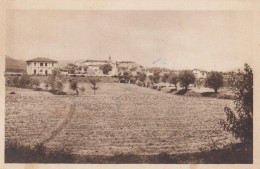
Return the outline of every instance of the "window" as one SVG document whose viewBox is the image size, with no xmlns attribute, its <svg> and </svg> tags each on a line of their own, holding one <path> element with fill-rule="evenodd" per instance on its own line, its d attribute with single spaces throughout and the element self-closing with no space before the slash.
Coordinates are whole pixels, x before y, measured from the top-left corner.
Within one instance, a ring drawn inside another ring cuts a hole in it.
<svg viewBox="0 0 260 169">
<path fill-rule="evenodd" d="M 40 63 L 40 66 L 43 66 L 43 63 Z"/>
<path fill-rule="evenodd" d="M 34 68 L 34 73 L 36 76 L 36 70 Z"/>
<path fill-rule="evenodd" d="M 47 63 L 45 63 L 46 68 L 47 67 Z"/>
<path fill-rule="evenodd" d="M 54 63 L 52 63 L 52 68 L 54 65 Z"/>
<path fill-rule="evenodd" d="M 47 75 L 48 74 L 48 70 L 45 70 L 45 75 Z"/>
<path fill-rule="evenodd" d="M 30 66 L 30 63 L 28 61 L 27 65 Z"/>
<path fill-rule="evenodd" d="M 34 62 L 34 66 L 36 66 L 36 62 Z"/>
</svg>

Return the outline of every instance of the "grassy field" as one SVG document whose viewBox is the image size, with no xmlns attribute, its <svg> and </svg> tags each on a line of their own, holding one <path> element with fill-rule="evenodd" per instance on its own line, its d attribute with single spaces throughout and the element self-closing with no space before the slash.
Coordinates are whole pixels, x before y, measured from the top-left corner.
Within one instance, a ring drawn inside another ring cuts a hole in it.
<svg viewBox="0 0 260 169">
<path fill-rule="evenodd" d="M 25 89 L 6 87 L 6 99 L 5 134 L 6 140 L 15 140 L 21 144 L 33 146 L 39 143 L 43 143 L 47 148 L 54 149 L 68 148 L 73 154 L 84 155 L 110 155 L 125 154 L 148 155 L 154 155 L 162 153 L 173 154 L 194 153 L 209 150 L 213 148 L 222 148 L 229 144 L 239 142 L 228 133 L 222 130 L 218 120 L 225 118 L 224 107 L 233 105 L 231 100 L 227 100 L 203 97 L 195 97 L 181 96 L 165 93 L 158 91 L 129 84 L 109 83 L 99 83 L 99 89 L 94 96 L 89 84 L 81 84 L 78 86 L 85 86 L 86 91 L 78 96 L 73 95 L 75 92 L 65 88 L 69 95 L 54 95 L 48 92 Z M 17 94 L 9 94 L 14 91 Z"/>
</svg>

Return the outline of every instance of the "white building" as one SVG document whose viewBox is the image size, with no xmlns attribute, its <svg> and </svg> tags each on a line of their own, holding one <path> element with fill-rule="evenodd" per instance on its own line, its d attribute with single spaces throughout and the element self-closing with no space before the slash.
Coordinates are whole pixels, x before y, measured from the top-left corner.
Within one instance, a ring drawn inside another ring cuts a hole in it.
<svg viewBox="0 0 260 169">
<path fill-rule="evenodd" d="M 27 62 L 27 74 L 30 75 L 50 75 L 55 67 L 56 67 L 57 63 L 57 61 L 51 59 L 39 57 L 37 57 L 37 58 L 25 61 Z"/>
<path fill-rule="evenodd" d="M 207 72 L 202 70 L 197 69 L 193 69 L 192 71 L 195 76 L 196 79 L 205 79 L 207 76 Z"/>
<path fill-rule="evenodd" d="M 110 60 L 85 60 L 85 61 L 81 63 L 77 63 L 76 65 L 78 65 L 82 67 L 83 69 L 83 67 L 87 67 L 87 71 L 85 72 L 89 75 L 96 76 L 102 76 L 104 75 L 101 69 L 100 68 L 102 65 L 109 64 L 112 66 L 112 70 L 109 72 L 108 73 L 109 77 L 110 76 L 116 75 L 118 71 L 117 67 L 117 63 L 116 61 L 112 61 L 110 56 L 109 59 Z"/>
</svg>

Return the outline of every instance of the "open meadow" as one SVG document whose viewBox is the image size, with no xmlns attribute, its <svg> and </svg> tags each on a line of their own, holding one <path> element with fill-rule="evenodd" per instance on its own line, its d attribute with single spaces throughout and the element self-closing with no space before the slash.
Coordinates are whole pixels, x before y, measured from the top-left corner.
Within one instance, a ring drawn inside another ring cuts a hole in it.
<svg viewBox="0 0 260 169">
<path fill-rule="evenodd" d="M 228 100 L 204 97 L 199 97 L 179 96 L 129 84 L 111 83 L 99 83 L 95 96 L 87 83 L 78 85 L 85 85 L 86 91 L 77 96 L 74 91 L 67 90 L 68 95 L 54 95 L 48 92 L 11 87 L 6 86 L 5 127 L 5 136 L 6 140 L 15 140 L 24 145 L 34 146 L 39 143 L 43 143 L 47 148 L 54 149 L 68 148 L 73 154 L 86 155 L 106 155 L 125 154 L 150 155 L 162 153 L 175 154 L 189 153 L 205 151 L 214 148 L 222 148 L 231 143 L 239 142 L 230 133 L 224 132 L 218 121 L 225 118 L 224 106 L 233 106 L 232 100 Z M 10 94 L 10 92 L 15 92 L 15 94 Z"/>
</svg>

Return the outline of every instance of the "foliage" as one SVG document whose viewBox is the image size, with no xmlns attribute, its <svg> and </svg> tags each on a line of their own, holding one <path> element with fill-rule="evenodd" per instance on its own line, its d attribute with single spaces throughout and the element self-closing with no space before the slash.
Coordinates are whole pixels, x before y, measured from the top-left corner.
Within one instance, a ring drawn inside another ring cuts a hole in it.
<svg viewBox="0 0 260 169">
<path fill-rule="evenodd" d="M 190 71 L 186 70 L 182 71 L 181 71 L 179 75 L 179 79 L 181 87 L 184 87 L 186 91 L 188 88 L 189 84 L 193 84 L 195 82 L 195 78 L 194 74 Z"/>
<path fill-rule="evenodd" d="M 136 82 L 136 78 L 134 77 L 130 77 L 130 82 L 131 84 L 135 84 Z"/>
<path fill-rule="evenodd" d="M 147 68 L 146 70 L 152 73 L 154 73 L 159 72 L 159 73 L 163 72 L 167 72 L 171 71 L 171 70 L 167 68 L 157 67 L 149 67 L 151 68 Z"/>
<path fill-rule="evenodd" d="M 208 87 L 213 88 L 215 93 L 217 94 L 217 90 L 221 87 L 223 86 L 223 77 L 222 73 L 214 71 L 212 71 L 207 77 L 205 82 L 205 86 Z"/>
<path fill-rule="evenodd" d="M 70 85 L 70 89 L 74 90 L 75 91 L 76 91 L 77 96 L 79 94 L 78 89 L 78 83 L 76 79 L 71 80 L 69 81 Z"/>
<path fill-rule="evenodd" d="M 31 79 L 30 78 L 27 74 L 23 74 L 19 79 L 19 87 L 20 87 L 24 88 L 29 87 Z"/>
<path fill-rule="evenodd" d="M 200 79 L 202 78 L 198 79 L 195 79 L 194 85 L 196 85 L 194 86 L 199 88 L 202 87 L 205 83 L 205 79 Z"/>
<path fill-rule="evenodd" d="M 83 94 L 85 91 L 85 87 L 81 86 L 83 87 L 80 87 L 80 90 Z"/>
<path fill-rule="evenodd" d="M 253 142 L 253 74 L 252 70 L 248 64 L 245 64 L 244 71 L 239 71 L 233 78 L 233 83 L 235 91 L 235 107 L 236 105 L 235 111 L 237 112 L 233 112 L 229 107 L 225 107 L 224 111 L 225 111 L 227 117 L 226 122 L 223 121 L 221 122 L 225 130 L 232 132 L 232 133 L 236 138 L 240 138 L 243 144 L 252 144 Z"/>
<path fill-rule="evenodd" d="M 19 78 L 20 77 L 16 76 L 13 78 L 13 86 L 19 87 L 18 86 L 19 82 Z"/>
<path fill-rule="evenodd" d="M 46 89 L 47 91 L 50 85 L 48 79 L 45 81 L 44 87 L 45 85 Z"/>
<path fill-rule="evenodd" d="M 97 77 L 93 77 L 91 78 L 90 78 L 89 82 L 91 83 L 91 87 L 94 92 L 95 95 L 95 91 L 98 90 L 97 83 L 98 81 L 99 83 L 99 79 Z"/>
<path fill-rule="evenodd" d="M 124 78 L 126 83 L 129 83 L 131 77 L 133 76 L 131 72 L 129 71 L 124 71 L 123 74 L 123 78 Z"/>
<path fill-rule="evenodd" d="M 75 162 L 75 158 L 72 154 L 71 150 L 66 149 L 64 148 L 56 150 L 51 150 L 47 149 L 44 145 L 38 144 L 33 147 L 21 145 L 16 141 L 6 141 L 5 150 L 5 162 L 8 163 L 65 163 L 63 162 L 70 163 Z"/>
<path fill-rule="evenodd" d="M 155 72 L 153 75 L 149 76 L 149 78 L 152 84 L 157 83 L 159 82 L 160 78 L 160 72 Z"/>
<path fill-rule="evenodd" d="M 162 82 L 167 83 L 165 82 L 169 82 L 170 73 L 169 75 L 169 73 L 165 73 L 162 77 Z"/>
<path fill-rule="evenodd" d="M 136 71 L 137 69 L 137 67 L 134 67 L 130 68 L 130 71 Z"/>
<path fill-rule="evenodd" d="M 144 82 L 146 79 L 146 74 L 142 72 L 138 72 L 137 75 L 137 79 L 142 82 Z"/>
<path fill-rule="evenodd" d="M 63 84 L 60 72 L 56 69 L 54 69 L 51 75 L 51 76 L 48 77 L 48 82 L 50 85 L 52 89 L 52 91 L 54 94 L 58 92 L 61 92 L 63 89 Z"/>
<path fill-rule="evenodd" d="M 69 73 L 71 74 L 75 74 L 76 69 L 77 71 L 77 66 L 75 64 L 69 63 L 68 63 L 65 68 L 68 69 L 69 69 Z"/>
<path fill-rule="evenodd" d="M 174 73 L 171 73 L 169 76 L 169 82 L 170 84 L 174 84 L 176 88 L 177 91 L 178 76 Z"/>
<path fill-rule="evenodd" d="M 136 83 L 136 85 L 140 86 L 144 86 L 144 82 L 143 82 L 139 80 L 137 80 Z"/>
<path fill-rule="evenodd" d="M 40 81 L 39 80 L 35 78 L 36 79 L 32 79 L 31 82 L 32 87 L 36 89 L 39 87 L 40 83 Z"/>
<path fill-rule="evenodd" d="M 109 73 L 112 69 L 112 66 L 109 64 L 103 64 L 105 65 L 101 65 L 100 68 L 103 72 L 103 74 L 108 74 L 108 71 Z"/>
</svg>

